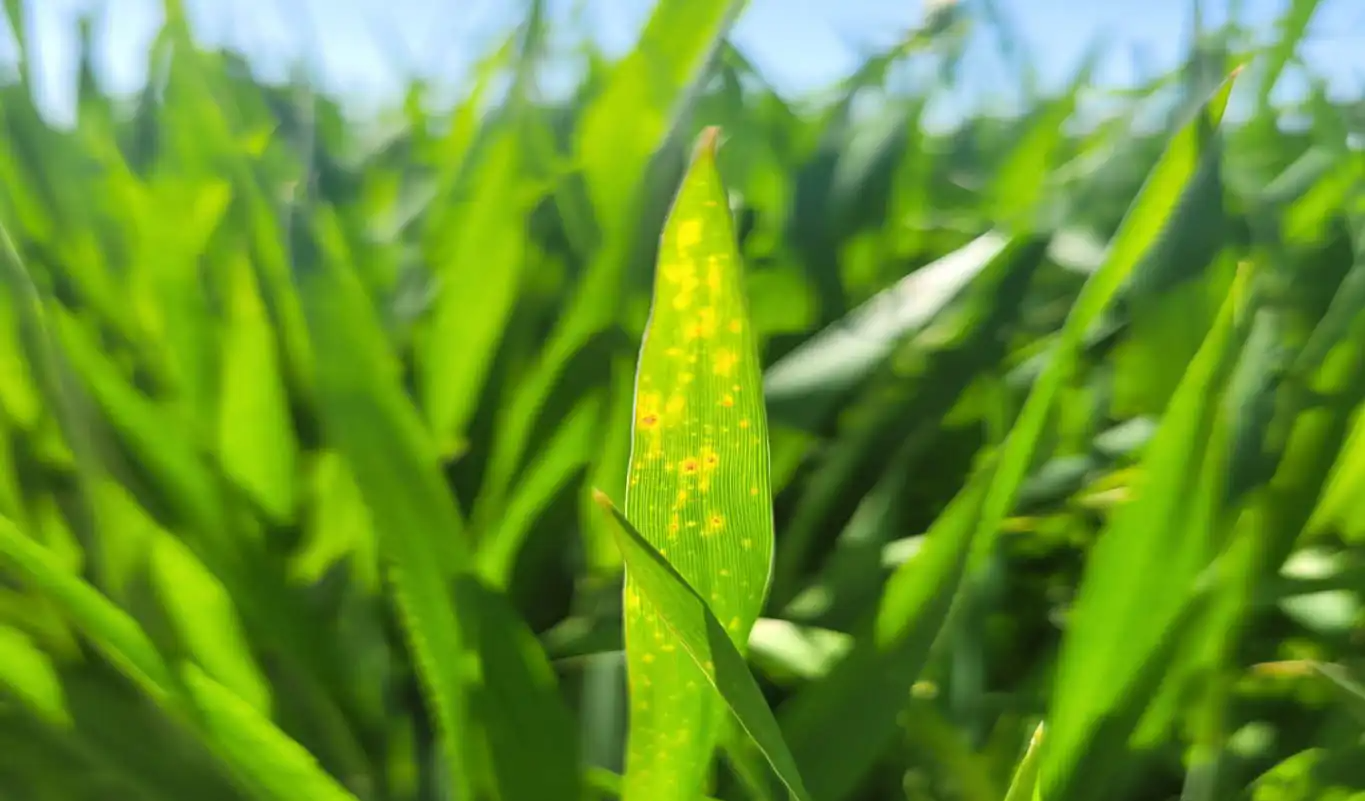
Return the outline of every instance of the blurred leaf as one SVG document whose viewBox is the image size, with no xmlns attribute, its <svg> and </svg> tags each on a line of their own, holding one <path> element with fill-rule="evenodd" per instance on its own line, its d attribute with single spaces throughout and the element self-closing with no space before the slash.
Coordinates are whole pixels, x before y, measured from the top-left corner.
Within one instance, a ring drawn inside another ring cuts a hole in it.
<svg viewBox="0 0 1365 801">
<path fill-rule="evenodd" d="M 1123 752 L 1151 690 L 1142 686 L 1142 676 L 1149 670 L 1161 670 L 1158 656 L 1192 597 L 1199 576 L 1220 549 L 1225 516 L 1222 501 L 1227 435 L 1217 430 L 1218 399 L 1247 330 L 1238 289 L 1234 288 L 1179 387 L 1140 464 L 1142 483 L 1134 489 L 1136 499 L 1117 508 L 1092 551 L 1062 647 L 1040 771 L 1042 796 L 1049 799 L 1083 798 L 1090 787 L 1107 780 Z"/>
<path fill-rule="evenodd" d="M 495 138 L 476 165 L 465 197 L 454 199 L 458 206 L 445 216 L 445 228 L 430 255 L 440 291 L 427 329 L 423 334 L 420 362 L 424 408 L 444 456 L 462 439 L 518 292 L 525 258 L 523 208 L 527 201 L 527 187 L 521 182 L 520 141 L 505 124 L 492 134 Z"/>
<path fill-rule="evenodd" d="M 355 797 L 324 771 L 307 751 L 276 728 L 251 705 L 192 664 L 183 666 L 184 685 L 198 708 L 202 710 L 204 727 L 215 737 L 214 748 L 239 770 L 261 798 L 282 800 L 303 797 L 320 801 L 355 801 Z"/>
<path fill-rule="evenodd" d="M 292 519 L 295 511 L 297 447 L 287 392 L 280 370 L 275 337 L 256 287 L 248 262 L 238 259 L 232 266 L 230 308 L 225 336 L 222 380 L 223 393 L 218 432 L 218 446 L 226 474 L 238 481 L 274 522 L 283 523 Z"/>
<path fill-rule="evenodd" d="M 6 656 L 0 660 L 0 688 L 31 707 L 34 712 L 53 724 L 66 727 L 72 723 L 60 679 L 49 657 L 23 633 L 8 626 L 0 626 L 0 649 Z"/>
<path fill-rule="evenodd" d="M 540 801 L 551 798 L 578 799 L 581 795 L 578 758 L 572 719 L 558 692 L 554 674 L 538 642 L 504 597 L 469 576 L 457 581 L 456 602 L 480 654 L 482 681 L 472 694 L 471 704 L 487 735 L 497 780 L 497 796 L 508 801 Z"/>
<path fill-rule="evenodd" d="M 384 345 L 386 339 L 356 278 L 340 263 L 330 261 L 303 278 L 302 295 L 316 349 L 317 383 L 324 427 L 348 465 L 378 531 L 381 554 L 388 565 L 389 586 L 402 616 L 404 629 L 447 762 L 450 780 L 457 788 L 470 779 L 464 754 L 467 731 L 466 667 L 467 638 L 447 591 L 446 577 L 465 568 L 469 557 L 462 538 L 460 514 L 441 477 L 437 455 L 416 411 L 397 383 L 396 363 Z"/>
<path fill-rule="evenodd" d="M 28 538 L 7 521 L 0 519 L 0 556 L 31 584 L 61 606 L 89 640 L 154 699 L 164 702 L 169 700 L 174 691 L 170 670 L 143 631 L 133 619 L 78 577 L 69 573 L 57 565 L 49 552 Z"/>
<path fill-rule="evenodd" d="M 271 694 L 268 682 L 257 666 L 240 625 L 231 599 L 222 585 L 186 547 L 171 535 L 161 531 L 155 537 L 151 552 L 152 579 L 161 601 L 189 655 L 213 678 L 263 716 L 268 717 L 271 709 Z"/>
</svg>

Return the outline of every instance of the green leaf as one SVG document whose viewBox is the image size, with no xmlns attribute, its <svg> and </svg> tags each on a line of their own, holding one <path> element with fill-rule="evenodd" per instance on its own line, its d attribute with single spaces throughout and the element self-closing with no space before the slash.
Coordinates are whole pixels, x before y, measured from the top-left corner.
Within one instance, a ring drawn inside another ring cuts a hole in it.
<svg viewBox="0 0 1365 801">
<path fill-rule="evenodd" d="M 158 532 L 152 545 L 151 576 L 163 606 L 189 655 L 211 676 L 263 715 L 270 716 L 271 696 L 269 683 L 256 664 L 232 600 L 221 583 L 178 539 L 164 532 Z"/>
<path fill-rule="evenodd" d="M 287 392 L 280 366 L 276 338 L 257 288 L 250 264 L 244 257 L 230 263 L 229 311 L 223 336 L 222 395 L 217 434 L 218 449 L 225 473 L 239 484 L 273 523 L 288 524 L 294 516 L 297 491 L 297 446 Z"/>
<path fill-rule="evenodd" d="M 0 687 L 27 705 L 39 716 L 56 725 L 67 726 L 72 722 L 60 678 L 48 655 L 41 650 L 22 632 L 8 626 L 0 625 L 0 652 L 5 655 L 0 661 Z"/>
<path fill-rule="evenodd" d="M 1190 365 L 1141 461 L 1135 500 L 1117 507 L 1091 553 L 1061 650 L 1049 719 L 1049 733 L 1040 768 L 1043 798 L 1056 801 L 1083 797 L 1119 760 L 1143 710 L 1129 702 L 1152 689 L 1141 686 L 1149 671 L 1160 671 L 1160 656 L 1189 608 L 1200 576 L 1219 550 L 1225 520 L 1222 505 L 1228 442 L 1226 426 L 1217 426 L 1222 390 L 1250 326 L 1241 312 L 1242 286 L 1234 286 L 1196 357 Z"/>
<path fill-rule="evenodd" d="M 1040 760 L 1041 744 L 1045 733 L 1044 723 L 1040 721 L 1031 736 L 1025 752 L 1017 766 L 1003 801 L 1034 801 L 1037 793 L 1037 782 Z"/>
<path fill-rule="evenodd" d="M 650 321 L 639 360 L 635 392 L 634 434 L 625 511 L 686 580 L 700 592 L 739 648 L 743 648 L 763 602 L 771 568 L 773 536 L 767 431 L 759 361 L 743 295 L 741 269 L 723 186 L 715 165 L 715 129 L 704 133 L 663 233 Z M 723 718 L 717 700 L 705 691 L 697 667 L 676 648 L 648 597 L 640 594 L 627 571 L 624 631 L 631 699 L 631 721 L 626 774 L 626 798 L 688 798 L 701 791 Z"/>
<path fill-rule="evenodd" d="M 466 635 L 447 592 L 446 577 L 467 568 L 469 558 L 459 511 L 442 478 L 437 452 L 416 411 L 403 392 L 398 377 L 396 360 L 386 347 L 386 337 L 355 275 L 341 262 L 331 260 L 304 277 L 301 295 L 315 349 L 316 381 L 324 430 L 351 470 L 379 537 L 380 551 L 389 568 L 389 584 L 401 614 L 402 622 L 431 714 L 435 720 L 449 768 L 449 780 L 458 784 L 469 780 L 464 740 L 468 736 L 466 718 Z"/>
<path fill-rule="evenodd" d="M 710 610 L 706 601 L 667 560 L 603 494 L 594 496 L 615 521 L 618 545 L 641 602 L 646 600 L 656 610 L 660 622 L 676 640 L 704 680 L 720 694 L 737 721 L 764 755 L 782 782 L 799 801 L 811 801 L 812 797 L 805 789 L 794 759 L 785 745 L 778 725 L 731 634 Z M 686 746 L 695 733 L 685 728 L 674 731 L 672 747 Z M 685 796 L 639 796 L 643 798 L 683 797 L 695 800 L 701 793 Z M 628 778 L 622 799 L 630 799 L 631 786 Z M 662 753 L 650 768 L 667 760 L 668 753 Z M 700 688 L 685 688 L 696 694 Z"/>
<path fill-rule="evenodd" d="M 213 748 L 240 772 L 261 798 L 273 801 L 304 798 L 319 801 L 358 801 L 339 782 L 320 767 L 309 752 L 278 729 L 254 707 L 194 665 L 186 664 L 182 671 L 186 690 L 200 711 L 203 726 L 213 736 Z"/>
<path fill-rule="evenodd" d="M 1147 253 L 1175 230 L 1203 224 L 1200 214 L 1189 212 L 1173 217 L 1189 189 L 1187 185 L 1209 153 L 1204 144 L 1204 125 L 1221 123 L 1235 75 L 1227 79 L 1202 109 L 1176 133 L 1126 213 L 1101 267 L 1089 277 L 1071 308 L 1045 369 L 1033 386 L 1001 451 L 999 467 L 986 499 L 974 548 L 981 559 L 988 551 L 1003 520 L 1010 512 L 1032 463 L 1057 396 L 1073 375 L 1085 338 L 1101 320 L 1106 308 Z"/>
<path fill-rule="evenodd" d="M 582 790 L 573 720 L 559 692 L 554 673 L 538 641 L 504 596 L 469 575 L 457 579 L 456 596 L 466 629 L 471 632 L 481 661 L 481 681 L 472 694 L 472 705 L 488 741 L 497 783 L 496 794 L 505 801 L 536 801 L 580 798 Z"/>
<path fill-rule="evenodd" d="M 8 521 L 0 518 L 0 558 L 11 565 L 34 588 L 53 601 L 74 621 L 84 635 L 116 665 L 158 701 L 169 701 L 174 691 L 172 675 L 151 641 L 134 619 L 109 601 L 86 582 L 65 570 L 49 551 L 27 537 Z"/>
<path fill-rule="evenodd" d="M 524 208 L 527 202 L 527 186 L 521 182 L 520 138 L 513 135 L 515 128 L 504 124 L 497 127 L 494 140 L 475 166 L 467 197 L 456 200 L 460 207 L 449 215 L 429 254 L 440 294 L 421 342 L 420 360 L 423 406 L 443 454 L 451 452 L 464 435 L 517 296 L 523 267 L 526 263 Z"/>
</svg>

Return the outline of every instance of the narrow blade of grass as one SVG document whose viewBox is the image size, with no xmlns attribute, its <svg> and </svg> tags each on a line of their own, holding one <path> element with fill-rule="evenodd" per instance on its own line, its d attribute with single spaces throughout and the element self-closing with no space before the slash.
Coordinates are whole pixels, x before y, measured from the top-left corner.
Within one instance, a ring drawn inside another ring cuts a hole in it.
<svg viewBox="0 0 1365 801">
<path fill-rule="evenodd" d="M 389 567 L 390 587 L 398 606 L 419 677 L 441 740 L 449 776 L 457 789 L 470 780 L 464 743 L 467 736 L 466 636 L 449 596 L 445 578 L 465 567 L 469 559 L 459 512 L 444 482 L 433 443 L 398 381 L 397 362 L 385 346 L 386 338 L 354 274 L 347 272 L 344 264 L 329 260 L 304 277 L 301 292 L 316 350 L 316 381 L 324 429 L 350 467 L 380 538 L 380 551 Z"/>
<path fill-rule="evenodd" d="M 1215 555 L 1224 518 L 1222 500 L 1228 440 L 1217 424 L 1222 389 L 1249 326 L 1240 314 L 1241 290 L 1235 286 L 1184 378 L 1142 459 L 1142 482 L 1135 500 L 1117 508 L 1092 552 L 1062 648 L 1049 720 L 1049 735 L 1040 766 L 1043 797 L 1059 801 L 1082 797 L 1101 782 L 1121 755 L 1142 711 L 1127 707 L 1145 672 L 1150 671 L 1193 598 L 1197 579 Z"/>
<path fill-rule="evenodd" d="M 263 801 L 285 801 L 289 799 L 306 798 L 321 801 L 359 801 L 319 766 L 311 754 L 277 728 L 254 707 L 194 665 L 186 665 L 183 670 L 184 687 L 202 713 L 203 724 L 213 738 L 212 748 L 235 767 Z"/>
</svg>

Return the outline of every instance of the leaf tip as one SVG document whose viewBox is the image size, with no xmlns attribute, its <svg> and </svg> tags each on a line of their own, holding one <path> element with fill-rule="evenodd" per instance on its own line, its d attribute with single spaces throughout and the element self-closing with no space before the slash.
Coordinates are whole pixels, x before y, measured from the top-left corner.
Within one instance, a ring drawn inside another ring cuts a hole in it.
<svg viewBox="0 0 1365 801">
<path fill-rule="evenodd" d="M 719 126 L 711 125 L 704 128 L 699 135 L 696 150 L 697 157 L 704 156 L 710 158 L 714 158 L 718 147 L 721 130 Z"/>
</svg>

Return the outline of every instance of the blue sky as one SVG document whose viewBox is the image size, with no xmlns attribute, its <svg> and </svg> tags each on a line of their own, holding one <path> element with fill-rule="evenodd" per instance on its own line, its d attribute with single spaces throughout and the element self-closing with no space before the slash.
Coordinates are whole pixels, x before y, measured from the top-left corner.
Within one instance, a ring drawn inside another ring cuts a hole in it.
<svg viewBox="0 0 1365 801">
<path fill-rule="evenodd" d="M 298 31 L 311 27 L 320 46 L 311 50 L 328 86 L 361 101 L 379 101 L 400 85 L 405 67 L 454 81 L 515 19 L 516 0 L 184 0 L 204 39 L 238 46 L 263 65 L 277 65 L 312 45 Z M 921 0 L 751 0 L 733 38 L 779 89 L 795 94 L 819 88 L 849 73 L 864 53 L 890 44 L 921 17 Z M 1139 60 L 1157 70 L 1173 65 L 1188 41 L 1190 0 L 996 0 L 1021 33 L 1046 81 L 1062 81 L 1100 35 L 1112 45 L 1100 78 L 1117 85 L 1129 81 Z M 100 62 L 115 89 L 130 91 L 143 79 L 146 47 L 158 22 L 160 0 L 28 0 L 40 55 L 45 105 L 61 113 L 69 106 L 75 17 L 82 11 L 97 11 L 101 40 Z M 1305 56 L 1342 94 L 1365 95 L 1365 4 L 1357 0 L 1323 0 Z M 649 11 L 649 0 L 551 0 L 552 14 L 562 20 L 576 19 L 612 52 L 626 49 Z M 972 86 L 985 91 L 1006 79 L 984 36 L 974 46 Z M 1268 28 L 1290 0 L 1241 0 L 1244 18 Z M 1228 0 L 1204 0 L 1210 21 L 1226 19 Z"/>
</svg>

